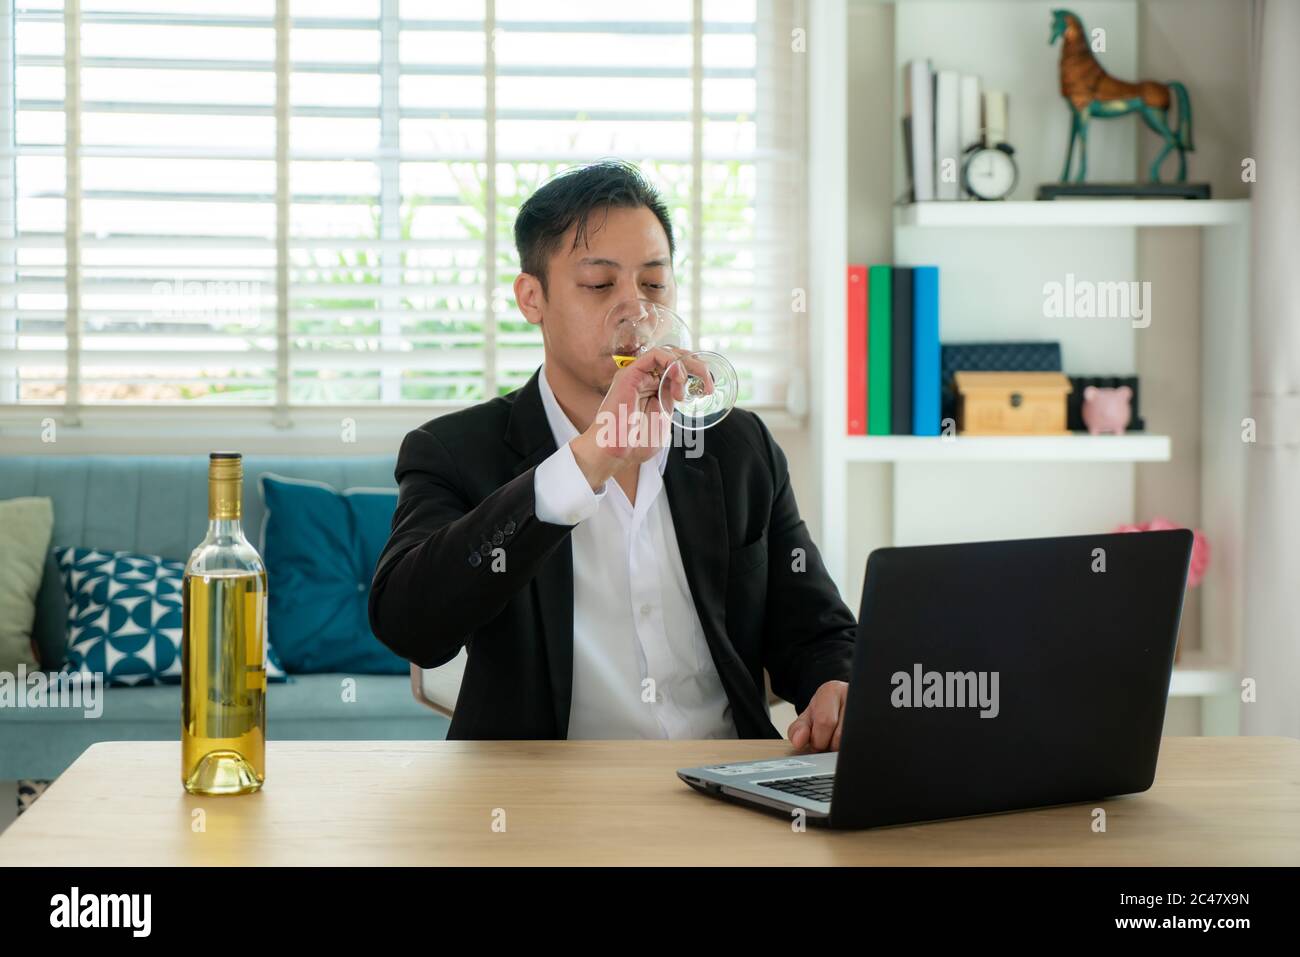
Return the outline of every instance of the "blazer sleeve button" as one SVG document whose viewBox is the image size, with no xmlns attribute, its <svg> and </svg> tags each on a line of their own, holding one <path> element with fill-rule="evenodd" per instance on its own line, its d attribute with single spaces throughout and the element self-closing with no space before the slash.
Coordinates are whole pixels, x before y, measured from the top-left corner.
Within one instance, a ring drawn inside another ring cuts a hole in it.
<svg viewBox="0 0 1300 957">
<path fill-rule="evenodd" d="M 493 545 L 501 545 L 504 540 L 504 535 L 500 529 L 497 529 L 492 536 L 492 541 Z"/>
<path fill-rule="evenodd" d="M 513 534 L 516 530 L 516 524 L 513 520 L 509 520 L 505 523 L 504 530 L 504 534 L 508 536 Z"/>
<path fill-rule="evenodd" d="M 478 551 L 472 551 L 468 557 L 468 562 L 472 567 L 476 567 L 481 563 L 482 559 Z"/>
</svg>

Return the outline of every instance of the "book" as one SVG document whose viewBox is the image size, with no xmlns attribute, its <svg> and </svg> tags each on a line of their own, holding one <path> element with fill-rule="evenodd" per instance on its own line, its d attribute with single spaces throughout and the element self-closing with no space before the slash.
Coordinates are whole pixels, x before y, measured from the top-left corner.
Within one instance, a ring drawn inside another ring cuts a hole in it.
<svg viewBox="0 0 1300 957">
<path fill-rule="evenodd" d="M 981 118 L 981 106 L 978 77 L 964 74 L 960 77 L 959 94 L 959 145 L 963 163 L 970 148 L 981 144 L 983 137 Z M 963 189 L 959 189 L 959 197 L 966 199 L 973 198 Z"/>
<path fill-rule="evenodd" d="M 939 200 L 957 200 L 960 194 L 962 150 L 960 144 L 959 74 L 952 71 L 940 71 L 935 76 L 934 118 L 935 186 L 935 197 Z"/>
<path fill-rule="evenodd" d="M 1006 93 L 1001 91 L 987 91 L 982 94 L 983 125 L 985 133 L 985 145 L 992 146 L 1006 142 L 1008 133 L 1008 98 Z"/>
<path fill-rule="evenodd" d="M 846 363 L 847 435 L 867 435 L 867 365 L 868 357 L 867 324 L 867 295 L 868 283 L 866 265 L 849 264 L 848 269 L 846 332 Z"/>
<path fill-rule="evenodd" d="M 912 402 L 913 435 L 936 436 L 940 434 L 940 395 L 941 391 L 939 321 L 939 274 L 937 266 L 918 266 L 913 269 Z"/>
<path fill-rule="evenodd" d="M 892 289 L 891 267 L 887 265 L 873 265 L 868 272 L 868 396 L 867 401 L 868 435 L 891 435 L 891 339 L 892 311 L 891 307 Z"/>
<path fill-rule="evenodd" d="M 904 138 L 911 145 L 908 166 L 912 184 L 912 197 L 914 202 L 932 201 L 935 197 L 934 170 L 935 166 L 932 74 L 928 60 L 912 60 L 906 66 L 904 72 Z"/>
<path fill-rule="evenodd" d="M 915 190 L 913 166 L 912 121 L 911 116 L 903 116 L 901 123 L 902 127 L 902 143 L 904 151 L 904 165 L 908 178 L 908 188 L 907 197 L 908 201 L 915 202 Z"/>
<path fill-rule="evenodd" d="M 891 390 L 890 434 L 899 435 L 912 434 L 912 386 L 913 268 L 894 266 L 892 270 L 890 363 L 891 369 Z"/>
</svg>

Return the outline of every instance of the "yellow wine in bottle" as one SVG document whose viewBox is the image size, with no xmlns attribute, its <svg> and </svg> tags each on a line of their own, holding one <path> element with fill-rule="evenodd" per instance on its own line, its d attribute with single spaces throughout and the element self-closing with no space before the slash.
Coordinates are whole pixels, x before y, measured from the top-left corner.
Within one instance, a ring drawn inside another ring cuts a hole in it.
<svg viewBox="0 0 1300 957">
<path fill-rule="evenodd" d="M 209 518 L 207 535 L 189 557 L 183 577 L 182 704 L 182 782 L 190 793 L 214 795 L 243 794 L 259 790 L 265 779 L 267 577 L 261 557 L 243 535 L 241 519 L 242 459 L 238 452 L 213 452 L 209 460 Z"/>
</svg>

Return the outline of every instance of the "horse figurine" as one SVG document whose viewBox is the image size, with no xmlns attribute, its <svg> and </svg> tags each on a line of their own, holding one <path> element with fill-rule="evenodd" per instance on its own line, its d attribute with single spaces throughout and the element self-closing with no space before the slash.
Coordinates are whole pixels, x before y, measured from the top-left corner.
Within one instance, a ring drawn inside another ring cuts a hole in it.
<svg viewBox="0 0 1300 957">
<path fill-rule="evenodd" d="M 1092 53 L 1083 24 L 1077 15 L 1067 9 L 1053 10 L 1053 26 L 1049 45 L 1064 37 L 1059 69 L 1061 92 L 1070 105 L 1072 114 L 1070 141 L 1062 181 L 1067 183 L 1077 141 L 1080 145 L 1080 155 L 1075 182 L 1083 182 L 1086 176 L 1088 121 L 1090 117 L 1112 118 L 1138 111 L 1149 128 L 1163 138 L 1165 146 L 1150 166 L 1149 180 L 1158 184 L 1161 164 L 1172 149 L 1178 152 L 1178 183 L 1186 180 L 1186 152 L 1192 151 L 1192 113 L 1186 88 L 1180 81 L 1164 84 L 1150 80 L 1132 83 L 1115 79 L 1102 68 Z M 1170 127 L 1168 113 L 1172 95 L 1177 101 L 1178 126 L 1176 132 Z"/>
</svg>

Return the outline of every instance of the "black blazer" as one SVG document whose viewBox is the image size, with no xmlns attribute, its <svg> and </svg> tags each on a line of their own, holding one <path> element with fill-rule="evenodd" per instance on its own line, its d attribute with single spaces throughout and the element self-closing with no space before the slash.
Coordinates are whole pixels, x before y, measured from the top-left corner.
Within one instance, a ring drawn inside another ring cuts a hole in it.
<svg viewBox="0 0 1300 957">
<path fill-rule="evenodd" d="M 574 587 L 569 525 L 545 523 L 535 516 L 534 468 L 556 450 L 535 373 L 523 387 L 507 395 L 433 419 L 405 435 L 395 466 L 399 495 L 389 540 L 378 562 L 369 599 L 369 623 L 375 635 L 391 650 L 423 668 L 439 667 L 467 646 L 468 659 L 448 739 L 564 739 L 567 735 L 572 685 Z M 763 672 L 766 667 L 774 691 L 802 711 L 822 682 L 848 679 L 856 623 L 829 576 L 797 510 L 784 455 L 758 415 L 737 408 L 691 449 L 675 442 L 665 463 L 664 482 L 689 589 L 741 738 L 781 738 L 768 716 Z M 504 569 L 493 571 L 495 547 L 503 548 Z"/>
</svg>

